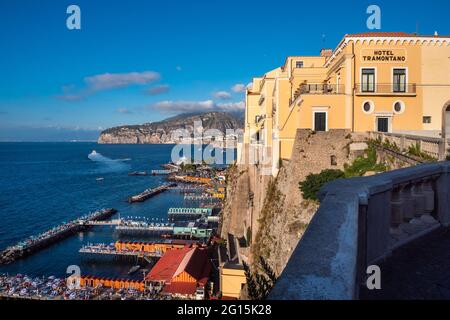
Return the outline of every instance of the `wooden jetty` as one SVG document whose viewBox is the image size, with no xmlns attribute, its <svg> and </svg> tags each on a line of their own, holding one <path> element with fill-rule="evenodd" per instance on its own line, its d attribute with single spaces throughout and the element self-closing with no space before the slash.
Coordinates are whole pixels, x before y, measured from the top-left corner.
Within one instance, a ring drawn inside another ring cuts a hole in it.
<svg viewBox="0 0 450 320">
<path fill-rule="evenodd" d="M 152 252 L 135 251 L 127 250 L 129 251 L 123 250 L 117 250 L 114 246 L 96 245 L 87 245 L 82 247 L 79 251 L 79 253 L 87 255 L 107 256 L 114 257 L 131 257 L 148 259 L 149 258 L 160 258 L 164 253 L 156 251 Z"/>
<path fill-rule="evenodd" d="M 169 189 L 169 188 L 176 187 L 176 183 L 167 183 L 169 184 L 165 184 L 153 189 L 148 189 L 137 195 L 129 197 L 128 200 L 129 203 L 142 202 L 143 202 Z"/>
<path fill-rule="evenodd" d="M 91 222 L 104 220 L 110 217 L 117 212 L 117 209 L 103 209 L 79 218 L 68 223 L 63 224 L 53 228 L 37 236 L 33 236 L 25 240 L 20 242 L 13 246 L 9 247 L 0 253 L 0 264 L 8 264 L 32 254 L 52 244 L 78 232 L 89 228 Z"/>
</svg>

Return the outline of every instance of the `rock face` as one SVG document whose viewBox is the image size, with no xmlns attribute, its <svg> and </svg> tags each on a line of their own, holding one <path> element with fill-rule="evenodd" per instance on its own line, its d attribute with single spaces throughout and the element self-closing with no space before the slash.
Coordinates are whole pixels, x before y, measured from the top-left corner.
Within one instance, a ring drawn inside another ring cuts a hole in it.
<svg viewBox="0 0 450 320">
<path fill-rule="evenodd" d="M 299 182 L 304 181 L 307 175 L 311 173 L 318 173 L 325 169 L 343 169 L 344 164 L 351 161 L 351 155 L 348 150 L 353 140 L 347 130 L 335 130 L 328 132 L 314 133 L 308 130 L 299 129 L 297 133 L 293 149 L 293 154 L 290 161 L 284 161 L 276 178 L 262 174 L 258 166 L 243 164 L 231 168 L 228 177 L 227 197 L 223 212 L 222 233 L 223 238 L 229 233 L 238 238 L 243 238 L 247 240 L 248 246 L 240 249 L 242 259 L 252 265 L 261 255 L 277 275 L 281 274 L 291 255 L 308 226 L 318 207 L 318 203 L 304 199 L 299 187 Z M 331 161 L 332 156 L 335 161 Z"/>
<path fill-rule="evenodd" d="M 158 122 L 139 125 L 130 125 L 111 128 L 102 132 L 98 140 L 98 144 L 163 144 L 178 143 L 173 139 L 172 134 L 175 130 L 186 130 L 191 134 L 194 132 L 194 122 L 201 122 L 204 131 L 212 129 L 216 129 L 225 134 L 227 129 L 231 129 L 235 130 L 243 128 L 243 121 L 242 117 L 230 113 L 216 112 L 207 112 L 209 113 L 191 114 L 183 114 Z"/>
</svg>

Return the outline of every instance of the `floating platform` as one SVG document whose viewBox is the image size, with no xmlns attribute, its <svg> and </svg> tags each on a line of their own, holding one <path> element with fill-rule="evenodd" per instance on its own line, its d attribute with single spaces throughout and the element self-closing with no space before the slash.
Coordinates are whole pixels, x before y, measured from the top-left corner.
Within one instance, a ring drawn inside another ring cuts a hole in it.
<svg viewBox="0 0 450 320">
<path fill-rule="evenodd" d="M 212 208 L 169 208 L 168 212 L 168 216 L 170 220 L 175 218 L 180 219 L 185 218 L 192 219 L 196 219 L 204 217 L 211 216 L 212 212 Z"/>
<path fill-rule="evenodd" d="M 0 264 L 8 264 L 32 254 L 54 243 L 86 229 L 90 227 L 90 223 L 94 221 L 100 221 L 109 218 L 118 211 L 115 209 L 103 209 L 85 216 L 84 216 L 65 224 L 53 228 L 37 236 L 33 236 L 10 247 L 0 253 Z"/>
<path fill-rule="evenodd" d="M 100 245 L 96 245 L 87 245 L 82 247 L 79 251 L 79 253 L 87 255 L 112 256 L 110 257 L 133 257 L 146 259 L 153 258 L 160 258 L 164 253 L 156 251 L 154 252 L 146 252 L 126 250 L 117 250 L 115 246 Z"/>
<path fill-rule="evenodd" d="M 155 176 L 160 175 L 169 175 L 177 172 L 177 170 L 169 170 L 165 169 L 167 170 L 153 170 L 151 171 L 151 175 Z"/>
<path fill-rule="evenodd" d="M 145 171 L 136 171 L 128 173 L 129 176 L 146 176 L 149 174 Z"/>
<path fill-rule="evenodd" d="M 145 234 L 150 234 L 169 233 L 173 233 L 173 229 L 174 229 L 173 225 L 120 225 L 115 228 L 115 230 L 120 234 L 136 235 Z"/>
<path fill-rule="evenodd" d="M 170 188 L 176 187 L 178 185 L 175 183 L 167 183 L 169 184 L 165 184 L 153 189 L 148 189 L 137 195 L 129 197 L 128 200 L 129 203 L 143 202 L 169 189 Z"/>
</svg>

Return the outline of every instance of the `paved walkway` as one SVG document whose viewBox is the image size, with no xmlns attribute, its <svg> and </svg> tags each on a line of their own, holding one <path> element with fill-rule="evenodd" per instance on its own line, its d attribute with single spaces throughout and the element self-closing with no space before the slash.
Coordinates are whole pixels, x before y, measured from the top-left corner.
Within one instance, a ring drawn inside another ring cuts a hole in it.
<svg viewBox="0 0 450 320">
<path fill-rule="evenodd" d="M 445 299 L 450 299 L 450 229 L 438 229 L 437 231 L 399 249 L 384 263 L 380 265 L 382 277 L 381 282 L 382 289 L 371 291 L 362 287 L 360 294 L 360 299 L 365 300 L 389 300 L 396 299 L 407 300 L 412 299 L 416 300 Z"/>
</svg>

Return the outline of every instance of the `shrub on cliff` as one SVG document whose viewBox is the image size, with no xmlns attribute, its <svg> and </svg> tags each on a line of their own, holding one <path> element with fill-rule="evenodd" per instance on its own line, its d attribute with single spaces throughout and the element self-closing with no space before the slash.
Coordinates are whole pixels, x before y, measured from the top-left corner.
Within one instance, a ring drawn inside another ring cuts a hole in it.
<svg viewBox="0 0 450 320">
<path fill-rule="evenodd" d="M 376 172 L 383 172 L 387 170 L 387 167 L 383 164 L 377 162 L 377 153 L 375 147 L 373 143 L 369 143 L 369 147 L 366 152 L 366 157 L 359 157 L 353 161 L 352 165 L 344 165 L 345 175 L 347 178 L 364 176 L 367 172 L 371 171 Z"/>
<path fill-rule="evenodd" d="M 307 176 L 305 181 L 299 183 L 304 199 L 308 199 L 316 201 L 318 200 L 317 195 L 320 189 L 327 183 L 338 179 L 345 178 L 345 174 L 342 170 L 337 170 L 327 169 L 318 174 L 311 174 Z"/>
<path fill-rule="evenodd" d="M 277 281 L 277 277 L 272 269 L 265 259 L 259 256 L 259 263 L 254 266 L 262 272 L 252 272 L 249 267 L 245 262 L 243 263 L 246 279 L 246 285 L 248 298 L 251 300 L 266 300 L 270 292 Z"/>
</svg>

